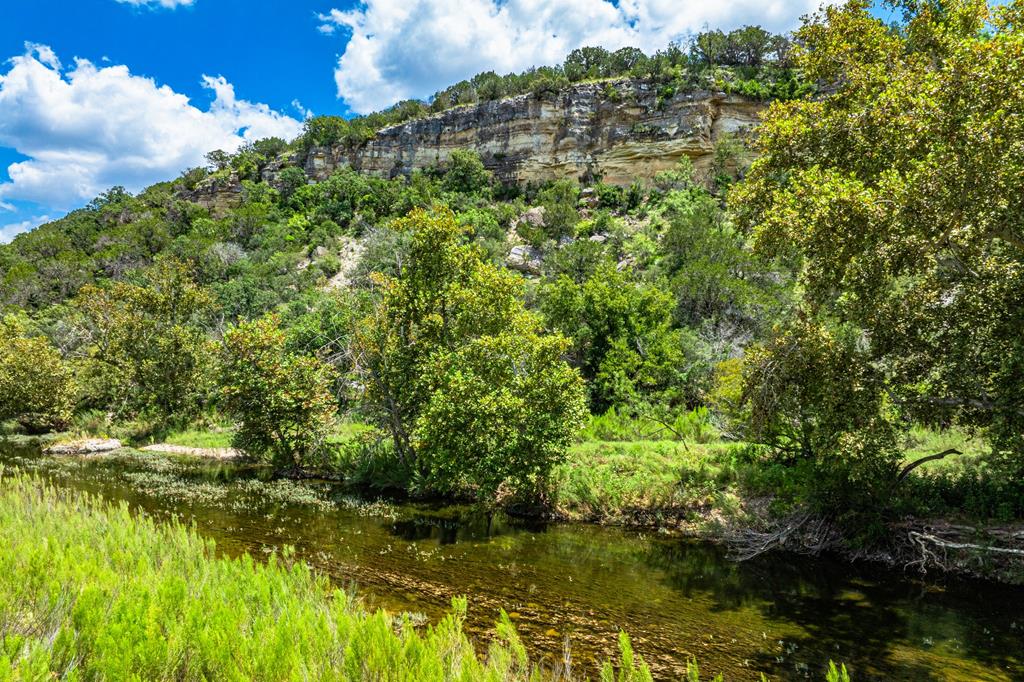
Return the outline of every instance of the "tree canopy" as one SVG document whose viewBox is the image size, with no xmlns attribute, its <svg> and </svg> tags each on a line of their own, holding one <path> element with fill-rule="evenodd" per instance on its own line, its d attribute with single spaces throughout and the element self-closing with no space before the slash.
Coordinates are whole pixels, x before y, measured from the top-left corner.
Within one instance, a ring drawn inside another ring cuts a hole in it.
<svg viewBox="0 0 1024 682">
<path fill-rule="evenodd" d="M 823 10 L 797 33 L 796 63 L 806 76 L 823 84 L 825 95 L 812 99 L 772 104 L 757 141 L 758 158 L 731 203 L 761 253 L 787 259 L 799 272 L 806 310 L 854 325 L 872 362 L 884 373 L 886 394 L 904 416 L 935 425 L 959 424 L 990 429 L 999 452 L 1024 467 L 1024 251 L 1024 49 L 1024 4 L 1018 1 L 991 8 L 984 0 L 896 3 L 905 20 L 892 28 L 871 15 L 868 2 L 858 0 Z"/>
</svg>

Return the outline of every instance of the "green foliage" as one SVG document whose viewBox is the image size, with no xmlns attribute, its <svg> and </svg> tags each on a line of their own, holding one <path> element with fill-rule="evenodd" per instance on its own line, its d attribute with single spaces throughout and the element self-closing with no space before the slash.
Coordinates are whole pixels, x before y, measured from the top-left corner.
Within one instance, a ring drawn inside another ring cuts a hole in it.
<svg viewBox="0 0 1024 682">
<path fill-rule="evenodd" d="M 282 315 L 282 326 L 287 332 L 286 350 L 291 353 L 313 355 L 335 367 L 335 385 L 333 391 L 340 405 L 347 405 L 353 397 L 349 377 L 353 367 L 352 360 L 351 344 L 354 327 L 364 314 L 365 303 L 358 294 L 346 290 L 311 291 L 289 305 Z"/>
<path fill-rule="evenodd" d="M 251 455 L 268 456 L 275 465 L 290 467 L 315 466 L 324 454 L 325 441 L 334 419 L 336 405 L 332 389 L 334 382 L 333 368 L 315 357 L 287 352 L 287 336 L 274 315 L 241 324 L 225 332 L 222 351 L 221 394 L 225 411 L 240 422 L 234 441 L 235 446 Z"/>
<path fill-rule="evenodd" d="M 657 206 L 659 220 L 664 222 L 663 235 L 659 243 L 657 269 L 668 281 L 677 301 L 673 315 L 678 325 L 721 331 L 723 335 L 761 335 L 766 321 L 778 318 L 786 300 L 786 283 L 789 279 L 773 264 L 752 254 L 743 235 L 736 230 L 716 199 L 693 182 L 689 164 L 683 164 L 679 170 L 659 174 L 656 184 L 665 194 Z"/>
<path fill-rule="evenodd" d="M 538 201 L 544 209 L 544 234 L 549 239 L 557 240 L 563 237 L 572 236 L 575 232 L 575 228 L 580 219 L 578 208 L 579 194 L 579 186 L 571 180 L 559 180 L 552 183 L 538 194 Z"/>
<path fill-rule="evenodd" d="M 236 559 L 218 557 L 214 544 L 176 520 L 159 523 L 124 504 L 112 507 L 98 498 L 59 492 L 31 478 L 0 478 L 0 614 L 0 679 L 22 680 L 67 677 L 74 679 L 208 680 L 213 679 L 270 680 L 537 680 L 546 678 L 542 668 L 531 666 L 524 647 L 507 615 L 503 611 L 485 655 L 479 656 L 462 628 L 467 608 L 466 598 L 453 599 L 451 612 L 434 625 L 416 631 L 407 619 L 363 610 L 353 598 L 292 557 L 289 550 L 263 564 L 246 555 Z M 620 642 L 620 679 L 651 679 L 645 664 L 623 636 Z"/>
<path fill-rule="evenodd" d="M 442 169 L 441 186 L 443 190 L 468 195 L 480 195 L 486 192 L 493 180 L 491 173 L 485 169 L 478 153 L 467 149 L 455 149 L 451 154 Z"/>
<path fill-rule="evenodd" d="M 1024 336 L 1024 237 L 1020 228 L 1024 159 L 1019 142 L 1024 136 L 1024 122 L 1013 113 L 1024 108 L 1024 37 L 1020 2 L 991 7 L 985 3 L 899 3 L 906 15 L 896 31 L 874 17 L 865 1 L 825 9 L 799 31 L 798 65 L 809 78 L 827 84 L 827 96 L 773 106 L 756 142 L 760 157 L 732 198 L 742 227 L 751 233 L 759 252 L 788 259 L 799 273 L 806 302 L 864 331 L 867 357 L 883 371 L 894 408 L 907 418 L 935 425 L 960 424 L 988 429 L 996 445 L 993 460 L 1014 477 L 1024 471 Z"/>
<path fill-rule="evenodd" d="M 25 327 L 19 319 L 12 315 L 0 318 L 0 422 L 15 418 L 25 429 L 39 431 L 62 428 L 70 420 L 76 397 L 76 385 L 71 371 L 57 350 L 44 337 L 27 335 Z"/>
<path fill-rule="evenodd" d="M 572 359 L 590 384 L 592 409 L 602 412 L 612 406 L 634 406 L 647 401 L 669 405 L 695 401 L 698 395 L 700 378 L 693 370 L 693 361 L 699 341 L 682 330 L 671 328 L 672 297 L 657 286 L 634 281 L 609 263 L 602 263 L 588 279 L 578 283 L 563 275 L 545 285 L 540 293 L 540 304 L 548 325 L 572 338 Z"/>
<path fill-rule="evenodd" d="M 196 415 L 208 398 L 211 388 L 211 351 L 204 326 L 213 309 L 211 294 L 192 280 L 187 266 L 171 260 L 162 260 L 154 267 L 141 273 L 137 283 L 119 282 L 103 287 L 87 285 L 71 303 L 71 338 L 76 344 L 75 355 L 79 357 L 81 383 L 89 405 L 105 409 L 120 417 L 143 415 L 165 421 L 189 418 Z"/>
<path fill-rule="evenodd" d="M 900 456 L 897 444 L 898 429 L 885 410 L 883 376 L 870 362 L 854 329 L 832 327 L 801 315 L 781 327 L 764 343 L 747 349 L 743 371 L 743 401 L 749 403 L 749 422 L 740 429 L 750 441 L 768 444 L 789 464 L 808 463 L 816 473 L 811 497 L 824 513 L 840 513 L 859 526 L 866 522 L 861 514 L 877 515 L 883 511 L 894 482 Z"/>
<path fill-rule="evenodd" d="M 483 260 L 478 249 L 463 242 L 463 232 L 449 211 L 440 209 L 432 214 L 417 210 L 392 228 L 410 233 L 410 249 L 398 277 L 375 275 L 379 299 L 372 314 L 358 328 L 356 338 L 361 373 L 366 389 L 364 398 L 370 418 L 392 436 L 399 456 L 432 486 L 445 490 L 469 489 L 486 501 L 504 485 L 511 492 L 528 492 L 564 451 L 584 415 L 583 390 L 578 377 L 559 357 L 566 343 L 561 337 L 541 335 L 537 319 L 523 308 L 520 278 Z"/>
</svg>

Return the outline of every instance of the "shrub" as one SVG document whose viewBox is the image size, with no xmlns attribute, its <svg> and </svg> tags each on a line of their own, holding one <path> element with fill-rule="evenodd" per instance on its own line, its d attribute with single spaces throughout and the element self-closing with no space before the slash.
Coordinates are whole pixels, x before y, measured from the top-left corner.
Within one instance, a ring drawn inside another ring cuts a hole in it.
<svg viewBox="0 0 1024 682">
<path fill-rule="evenodd" d="M 225 411 L 240 422 L 234 441 L 237 448 L 254 455 L 268 455 L 275 465 L 300 467 L 311 464 L 322 452 L 335 415 L 335 401 L 332 391 L 334 379 L 334 369 L 314 356 L 289 353 L 286 348 L 287 338 L 276 316 L 268 316 L 255 321 L 242 323 L 225 333 L 222 352 L 222 393 Z"/>
<path fill-rule="evenodd" d="M 524 309 L 520 277 L 486 262 L 477 246 L 464 243 L 464 231 L 446 208 L 432 214 L 416 210 L 393 228 L 410 234 L 410 247 L 398 277 L 375 274 L 380 299 L 371 315 L 357 329 L 355 342 L 369 418 L 392 436 L 397 453 L 411 469 L 441 491 L 472 491 L 481 500 L 489 499 L 503 484 L 523 492 L 543 476 L 562 454 L 584 415 L 582 381 L 560 358 L 566 342 L 559 336 L 542 336 L 537 318 Z"/>
<path fill-rule="evenodd" d="M 25 335 L 25 328 L 12 316 L 0 320 L 0 421 L 15 419 L 31 432 L 64 427 L 70 418 L 74 403 L 76 388 L 71 372 L 58 351 L 43 337 L 30 337 Z"/>
</svg>

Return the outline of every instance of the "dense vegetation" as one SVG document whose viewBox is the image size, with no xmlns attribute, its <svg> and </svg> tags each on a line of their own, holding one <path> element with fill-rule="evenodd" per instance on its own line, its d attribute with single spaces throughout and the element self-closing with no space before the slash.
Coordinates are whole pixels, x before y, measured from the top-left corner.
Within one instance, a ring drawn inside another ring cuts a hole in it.
<svg viewBox="0 0 1024 682">
<path fill-rule="evenodd" d="M 784 512 L 802 509 L 876 543 L 896 515 L 966 512 L 976 519 L 1012 521 L 1024 516 L 1024 371 L 1021 206 L 1021 5 L 1015 2 L 991 11 L 983 2 L 900 3 L 906 17 L 889 27 L 871 16 L 859 1 L 812 16 L 790 44 L 757 30 L 700 34 L 686 51 L 676 46 L 648 58 L 634 51 L 579 50 L 547 75 L 481 77 L 434 97 L 439 108 L 534 89 L 546 78 L 574 81 L 634 74 L 689 88 L 724 64 L 733 72 L 796 69 L 823 94 L 775 101 L 755 143 L 759 158 L 748 171 L 737 167 L 737 142 L 726 139 L 707 178 L 687 165 L 627 188 L 559 181 L 535 188 L 497 185 L 473 151 L 456 152 L 444 166 L 389 180 L 343 169 L 312 185 L 299 167 L 285 167 L 269 185 L 257 171 L 289 146 L 281 140 L 262 141 L 233 154 L 211 153 L 212 171 L 234 169 L 241 179 L 238 205 L 216 215 L 181 198 L 196 173 L 132 194 L 115 188 L 82 209 L 0 247 L 4 347 L 22 350 L 0 353 L 0 382 L 21 392 L 0 403 L 0 415 L 30 430 L 61 428 L 147 440 L 180 429 L 227 422 L 237 446 L 285 471 L 324 469 L 357 484 L 409 494 L 464 497 L 487 503 L 573 504 L 561 485 L 598 499 L 583 473 L 629 480 L 635 471 L 660 470 L 655 455 L 572 450 L 580 425 L 590 440 L 725 439 L 739 442 L 710 465 L 742 477 L 746 492 L 774 495 Z M 298 146 L 342 141 L 353 129 L 392 122 L 387 118 L 346 122 L 312 119 Z M 919 469 L 916 455 L 954 454 L 968 438 L 977 447 L 955 467 Z M 942 453 L 909 452 L 929 440 L 953 441 Z M 340 437 L 337 422 L 367 424 Z"/>
</svg>

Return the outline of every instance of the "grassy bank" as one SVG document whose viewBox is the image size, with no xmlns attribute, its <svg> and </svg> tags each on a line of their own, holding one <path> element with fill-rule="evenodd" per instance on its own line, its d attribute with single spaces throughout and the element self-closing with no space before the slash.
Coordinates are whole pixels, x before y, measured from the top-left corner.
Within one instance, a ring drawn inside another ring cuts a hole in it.
<svg viewBox="0 0 1024 682">
<path fill-rule="evenodd" d="M 383 612 L 367 613 L 343 591 L 333 591 L 305 565 L 282 556 L 263 564 L 246 557 L 238 560 L 213 558 L 213 545 L 179 523 L 159 524 L 144 516 L 132 515 L 125 505 L 109 506 L 94 498 L 78 496 L 45 487 L 32 478 L 7 476 L 0 479 L 0 616 L 0 680 L 24 680 L 57 677 L 69 679 L 398 679 L 421 680 L 464 679 L 528 679 L 535 675 L 557 677 L 532 666 L 507 617 L 497 624 L 497 636 L 485 655 L 478 655 L 460 627 L 467 602 L 457 599 L 449 616 L 422 632 Z M 629 679 L 650 679 L 642 660 L 630 658 L 628 642 L 622 644 Z"/>
<path fill-rule="evenodd" d="M 0 473 L 0 602 L 0 680 L 66 679 L 243 680 L 327 679 L 338 680 L 534 680 L 567 678 L 562 668 L 532 664 L 510 621 L 503 613 L 489 648 L 479 653 L 461 629 L 467 601 L 454 600 L 452 612 L 435 626 L 415 630 L 407 620 L 381 611 L 369 614 L 347 593 L 333 589 L 304 564 L 283 556 L 261 563 L 247 556 L 240 559 L 215 558 L 213 544 L 179 523 L 164 524 L 94 498 L 55 490 L 30 477 Z M 642 659 L 632 653 L 628 639 L 622 635 L 618 665 L 606 664 L 601 679 L 628 682 L 652 679 Z M 699 679 L 694 665 L 688 679 Z M 846 679 L 837 671 L 829 680 Z"/>
</svg>

